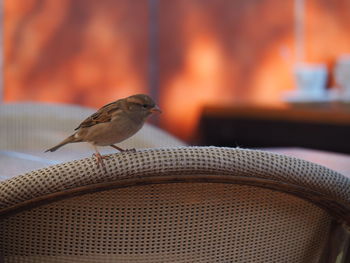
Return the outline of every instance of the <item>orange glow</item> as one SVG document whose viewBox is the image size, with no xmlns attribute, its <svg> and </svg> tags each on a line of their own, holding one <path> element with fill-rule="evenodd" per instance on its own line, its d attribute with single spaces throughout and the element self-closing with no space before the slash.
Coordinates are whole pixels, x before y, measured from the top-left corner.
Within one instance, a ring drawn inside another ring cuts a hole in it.
<svg viewBox="0 0 350 263">
<path fill-rule="evenodd" d="M 174 1 L 159 1 L 159 86 L 160 105 L 163 111 L 160 120 L 162 127 L 184 139 L 190 139 L 194 134 L 202 108 L 205 104 L 228 104 L 239 103 L 280 104 L 282 92 L 294 88 L 293 67 L 295 62 L 294 47 L 294 26 L 293 1 L 228 1 L 224 0 L 198 1 L 178 0 Z M 4 24 L 4 97 L 6 101 L 34 101 L 70 103 L 95 107 L 99 107 L 110 101 L 136 93 L 148 93 L 149 55 L 149 11 L 148 1 L 44 0 L 4 0 L 5 19 Z M 338 56 L 344 53 L 350 53 L 350 37 L 348 33 L 350 2 L 346 0 L 323 1 L 309 0 L 306 4 L 305 29 L 305 62 L 325 62 L 331 67 Z"/>
<path fill-rule="evenodd" d="M 114 25 L 122 23 L 126 12 L 130 12 L 130 17 L 139 14 L 137 23 L 139 38 L 144 40 L 147 36 L 147 17 L 144 10 L 148 3 L 141 3 L 134 5 L 136 9 L 130 10 L 127 2 L 105 2 L 98 4 L 94 1 L 45 0 L 41 1 L 37 0 L 26 1 L 18 0 L 5 0 L 5 92 L 4 97 L 6 101 L 38 101 L 71 103 L 97 107 L 118 98 L 136 93 L 146 92 L 147 65 L 146 61 L 147 47 L 135 40 L 135 36 L 124 30 L 120 30 Z M 135 63 L 135 49 L 143 59 Z M 134 27 L 133 23 L 128 27 Z M 144 29 L 138 25 L 144 25 Z"/>
<path fill-rule="evenodd" d="M 293 72 L 294 62 L 295 60 L 291 49 L 289 49 L 293 40 L 291 38 L 288 40 L 282 40 L 279 42 L 273 44 L 266 55 L 259 61 L 259 65 L 256 69 L 255 73 L 252 77 L 252 86 L 253 88 L 250 99 L 253 104 L 277 104 L 282 103 L 281 98 L 283 91 L 292 90 L 294 86 Z"/>
<path fill-rule="evenodd" d="M 186 54 L 185 65 L 181 73 L 168 81 L 166 94 L 162 98 L 164 101 L 164 111 L 168 115 L 164 120 L 164 124 L 168 128 L 181 137 L 185 137 L 193 132 L 197 122 L 202 105 L 206 103 L 213 102 L 223 95 L 220 91 L 220 87 L 223 79 L 221 74 L 222 70 L 223 58 L 218 43 L 216 43 L 214 38 L 206 35 L 194 36 L 188 49 Z M 175 128 L 180 126 L 181 129 Z"/>
<path fill-rule="evenodd" d="M 350 18 L 349 14 L 350 8 L 350 2 L 337 0 L 334 3 L 320 2 L 316 0 L 306 1 L 307 15 L 306 20 L 307 24 L 306 28 L 306 58 L 308 62 L 322 63 L 326 62 L 331 66 L 339 55 L 344 54 L 350 54 L 350 35 L 349 37 Z"/>
</svg>

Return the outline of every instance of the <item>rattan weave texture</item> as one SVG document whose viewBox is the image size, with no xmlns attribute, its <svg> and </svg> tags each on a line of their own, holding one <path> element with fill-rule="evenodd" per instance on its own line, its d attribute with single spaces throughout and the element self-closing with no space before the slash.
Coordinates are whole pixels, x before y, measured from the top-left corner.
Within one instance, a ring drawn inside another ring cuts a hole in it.
<svg viewBox="0 0 350 263">
<path fill-rule="evenodd" d="M 210 176 L 215 179 L 224 176 L 228 178 L 246 178 L 267 180 L 285 185 L 293 185 L 305 189 L 320 198 L 333 201 L 347 208 L 349 207 L 350 195 L 350 180 L 336 172 L 316 164 L 295 158 L 262 151 L 212 147 L 177 147 L 173 148 L 165 148 L 142 150 L 135 152 L 126 152 L 110 155 L 110 159 L 106 160 L 107 172 L 97 167 L 93 158 L 88 158 L 57 165 L 35 171 L 0 182 L 0 211 L 19 204 L 23 202 L 50 194 L 84 186 L 112 182 L 120 182 L 127 179 L 158 178 L 172 176 L 176 179 L 185 179 L 191 176 L 195 179 L 203 175 Z"/>
<path fill-rule="evenodd" d="M 106 162 L 107 172 L 97 167 L 93 158 L 88 158 L 45 168 L 0 182 L 0 258 L 7 262 L 207 262 L 318 262 L 327 241 L 333 219 L 349 223 L 350 180 L 334 171 L 309 162 L 294 158 L 262 151 L 211 147 L 174 147 L 142 150 L 112 154 Z M 62 201 L 51 196 L 65 197 Z"/>
<path fill-rule="evenodd" d="M 167 184 L 137 186 L 94 193 L 68 199 L 29 210 L 5 219 L 0 224 L 0 249 L 7 262 L 205 262 L 209 263 L 218 262 L 301 262 L 310 263 L 317 262 L 327 237 L 330 221 L 330 217 L 325 211 L 302 199 L 287 194 L 251 186 L 214 183 L 173 183 Z"/>
</svg>

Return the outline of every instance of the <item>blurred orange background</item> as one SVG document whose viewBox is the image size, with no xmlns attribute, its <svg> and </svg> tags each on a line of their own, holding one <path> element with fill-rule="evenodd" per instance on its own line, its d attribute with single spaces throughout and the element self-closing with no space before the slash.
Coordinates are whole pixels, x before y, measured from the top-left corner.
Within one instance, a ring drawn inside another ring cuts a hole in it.
<svg viewBox="0 0 350 263">
<path fill-rule="evenodd" d="M 252 103 L 271 104 L 281 103 L 281 92 L 293 89 L 293 66 L 295 62 L 294 13 L 294 0 L 262 0 L 249 1 L 211 0 L 182 0 L 170 1 L 160 0 L 158 10 L 159 103 L 164 112 L 159 121 L 160 126 L 183 139 L 189 140 L 193 135 L 203 105 L 210 104 Z M 113 100 L 136 93 L 149 93 L 149 27 L 150 19 L 149 0 L 130 0 L 4 0 L 4 55 L 4 98 L 6 102 L 23 101 L 58 102 L 83 105 L 97 108 Z M 305 21 L 305 61 L 327 63 L 331 68 L 337 56 L 344 53 L 350 53 L 350 15 L 350 0 L 307 0 L 306 4 Z"/>
</svg>

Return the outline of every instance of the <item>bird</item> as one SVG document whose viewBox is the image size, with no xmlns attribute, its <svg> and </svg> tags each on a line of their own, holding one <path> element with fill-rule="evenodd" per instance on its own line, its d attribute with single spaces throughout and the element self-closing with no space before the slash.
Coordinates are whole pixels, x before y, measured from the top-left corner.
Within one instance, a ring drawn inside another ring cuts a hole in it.
<svg viewBox="0 0 350 263">
<path fill-rule="evenodd" d="M 98 168 L 101 164 L 105 171 L 106 169 L 103 159 L 108 159 L 108 156 L 102 156 L 96 146 L 110 146 L 121 152 L 125 150 L 115 145 L 129 138 L 139 131 L 143 126 L 148 117 L 154 113 L 161 113 L 160 108 L 155 103 L 150 96 L 143 94 L 137 94 L 124 98 L 120 99 L 105 105 L 96 112 L 87 118 L 76 128 L 74 133 L 55 146 L 46 150 L 45 152 L 53 152 L 65 145 L 71 143 L 86 142 L 92 145 L 95 151 L 93 155 L 96 159 Z"/>
</svg>

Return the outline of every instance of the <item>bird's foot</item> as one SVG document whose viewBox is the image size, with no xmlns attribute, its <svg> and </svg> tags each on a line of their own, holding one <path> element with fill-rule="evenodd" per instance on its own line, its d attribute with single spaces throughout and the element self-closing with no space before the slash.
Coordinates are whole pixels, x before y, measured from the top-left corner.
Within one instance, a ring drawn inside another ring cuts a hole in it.
<svg viewBox="0 0 350 263">
<path fill-rule="evenodd" d="M 95 159 L 96 157 L 96 163 L 98 167 L 102 166 L 102 168 L 103 168 L 106 173 L 107 171 L 106 166 L 103 160 L 105 159 L 109 159 L 111 157 L 107 156 L 102 156 L 102 155 L 98 153 L 94 153 L 93 156 Z"/>
</svg>

